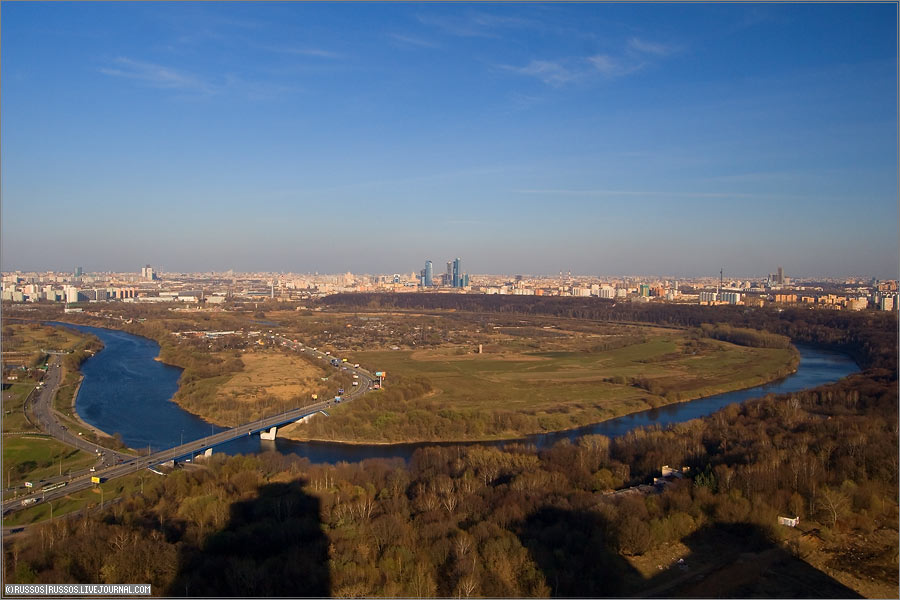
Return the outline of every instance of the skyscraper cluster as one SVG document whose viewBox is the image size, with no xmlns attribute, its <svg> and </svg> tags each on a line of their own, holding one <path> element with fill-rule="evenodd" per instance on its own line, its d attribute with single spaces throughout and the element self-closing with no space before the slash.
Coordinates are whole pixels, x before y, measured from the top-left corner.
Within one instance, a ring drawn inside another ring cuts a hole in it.
<svg viewBox="0 0 900 600">
<path fill-rule="evenodd" d="M 459 257 L 446 263 L 446 273 L 441 275 L 440 285 L 456 288 L 464 288 L 469 286 L 469 278 L 468 274 L 461 271 L 461 262 Z M 435 286 L 433 268 L 433 264 L 431 260 L 426 260 L 425 264 L 425 268 L 420 271 L 420 282 L 421 286 L 426 288 Z"/>
</svg>

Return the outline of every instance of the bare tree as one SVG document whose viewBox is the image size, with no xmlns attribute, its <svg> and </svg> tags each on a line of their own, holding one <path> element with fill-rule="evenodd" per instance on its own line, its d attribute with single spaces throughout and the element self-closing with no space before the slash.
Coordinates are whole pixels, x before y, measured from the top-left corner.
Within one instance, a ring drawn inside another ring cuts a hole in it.
<svg viewBox="0 0 900 600">
<path fill-rule="evenodd" d="M 835 527 L 838 521 L 844 514 L 849 503 L 849 499 L 847 495 L 840 490 L 823 486 L 817 496 L 816 504 L 817 508 L 825 514 L 830 523 L 831 527 Z"/>
</svg>

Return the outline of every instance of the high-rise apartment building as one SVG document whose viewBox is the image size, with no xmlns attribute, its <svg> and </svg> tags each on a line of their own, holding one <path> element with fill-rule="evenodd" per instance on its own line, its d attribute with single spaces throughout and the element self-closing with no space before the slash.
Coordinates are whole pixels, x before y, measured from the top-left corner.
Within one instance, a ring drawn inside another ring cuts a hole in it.
<svg viewBox="0 0 900 600">
<path fill-rule="evenodd" d="M 76 266 L 74 270 L 74 277 L 81 277 L 83 273 L 82 267 L 80 266 Z"/>
<path fill-rule="evenodd" d="M 426 260 L 425 264 L 424 279 L 424 287 L 433 287 L 433 265 L 431 260 Z"/>
<path fill-rule="evenodd" d="M 777 271 L 776 281 L 779 285 L 783 285 L 784 283 L 784 277 L 783 268 L 782 266 L 778 266 Z"/>
</svg>

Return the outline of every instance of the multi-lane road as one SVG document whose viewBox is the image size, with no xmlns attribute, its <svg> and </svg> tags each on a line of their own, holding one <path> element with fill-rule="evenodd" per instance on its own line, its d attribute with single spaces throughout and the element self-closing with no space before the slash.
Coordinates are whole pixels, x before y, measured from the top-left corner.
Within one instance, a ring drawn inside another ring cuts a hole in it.
<svg viewBox="0 0 900 600">
<path fill-rule="evenodd" d="M 25 496 L 3 502 L 3 514 L 25 508 L 37 502 L 49 501 L 93 486 L 91 477 L 101 477 L 104 481 L 131 474 L 146 468 L 175 460 L 185 459 L 202 453 L 206 450 L 246 435 L 250 435 L 292 423 L 302 418 L 334 406 L 338 402 L 349 402 L 372 389 L 376 380 L 375 376 L 365 369 L 344 362 L 340 359 L 281 336 L 271 336 L 275 342 L 295 351 L 304 352 L 317 359 L 331 360 L 336 358 L 338 365 L 333 367 L 357 376 L 358 386 L 351 386 L 339 400 L 332 398 L 313 404 L 287 411 L 248 423 L 172 448 L 141 457 L 134 457 L 97 446 L 72 433 L 58 421 L 50 404 L 60 381 L 59 356 L 55 357 L 43 387 L 35 396 L 33 411 L 41 427 L 55 438 L 77 448 L 100 454 L 100 462 L 94 471 L 85 471 L 43 481 L 42 488 L 65 481 L 65 486 L 48 491 L 42 489 Z"/>
<path fill-rule="evenodd" d="M 114 464 L 118 461 L 129 459 L 130 455 L 112 450 L 85 440 L 81 435 L 75 434 L 59 421 L 52 406 L 52 401 L 59 387 L 61 376 L 61 355 L 54 355 L 48 366 L 48 372 L 43 384 L 33 396 L 32 413 L 37 420 L 37 424 L 42 430 L 63 442 L 79 449 L 98 454 L 100 467 Z"/>
</svg>

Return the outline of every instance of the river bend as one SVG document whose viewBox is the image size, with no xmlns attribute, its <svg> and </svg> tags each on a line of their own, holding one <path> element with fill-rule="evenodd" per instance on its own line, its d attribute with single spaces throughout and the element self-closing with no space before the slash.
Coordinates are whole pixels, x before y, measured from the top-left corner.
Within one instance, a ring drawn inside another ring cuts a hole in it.
<svg viewBox="0 0 900 600">
<path fill-rule="evenodd" d="M 177 390 L 181 369 L 156 361 L 160 348 L 155 341 L 117 330 L 53 322 L 98 336 L 105 348 L 83 363 L 81 368 L 84 378 L 76 400 L 76 410 L 85 422 L 110 434 L 119 433 L 128 447 L 160 450 L 223 430 L 180 408 L 171 399 Z M 624 434 L 635 428 L 655 424 L 664 426 L 706 416 L 725 406 L 768 394 L 790 393 L 833 382 L 860 370 L 848 355 L 797 344 L 801 356 L 797 372 L 776 382 L 631 414 L 574 430 L 529 436 L 521 440 L 541 446 L 550 445 L 561 439 L 574 439 L 585 434 L 600 434 L 612 437 Z M 346 444 L 322 442 L 298 442 L 285 439 L 264 442 L 257 436 L 235 440 L 215 449 L 228 454 L 246 454 L 269 450 L 305 456 L 315 463 L 353 462 L 371 458 L 409 458 L 416 449 L 429 444 L 425 443 L 386 445 Z M 500 445 L 507 442 L 488 442 Z"/>
</svg>

